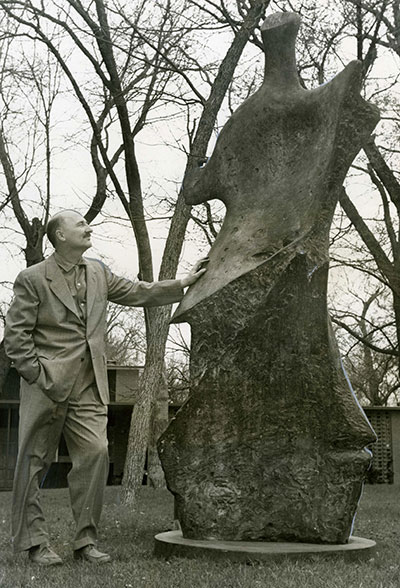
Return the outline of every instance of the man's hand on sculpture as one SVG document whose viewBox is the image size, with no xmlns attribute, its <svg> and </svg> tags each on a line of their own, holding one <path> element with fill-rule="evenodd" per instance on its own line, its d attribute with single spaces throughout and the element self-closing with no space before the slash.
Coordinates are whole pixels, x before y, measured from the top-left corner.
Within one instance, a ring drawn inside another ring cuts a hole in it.
<svg viewBox="0 0 400 588">
<path fill-rule="evenodd" d="M 181 279 L 181 284 L 183 288 L 193 285 L 206 271 L 206 266 L 209 261 L 209 258 L 202 258 L 194 265 L 190 271 L 185 277 Z"/>
</svg>

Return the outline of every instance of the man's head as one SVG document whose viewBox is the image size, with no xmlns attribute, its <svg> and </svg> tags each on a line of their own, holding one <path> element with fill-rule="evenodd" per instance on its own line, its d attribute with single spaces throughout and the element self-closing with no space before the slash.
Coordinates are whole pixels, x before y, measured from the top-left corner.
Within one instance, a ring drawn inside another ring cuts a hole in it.
<svg viewBox="0 0 400 588">
<path fill-rule="evenodd" d="M 90 236 L 93 230 L 88 224 L 82 215 L 75 211 L 71 210 L 64 210 L 55 214 L 49 221 L 46 228 L 46 232 L 49 240 L 56 250 L 72 250 L 76 252 L 81 251 L 81 254 L 92 245 Z"/>
</svg>

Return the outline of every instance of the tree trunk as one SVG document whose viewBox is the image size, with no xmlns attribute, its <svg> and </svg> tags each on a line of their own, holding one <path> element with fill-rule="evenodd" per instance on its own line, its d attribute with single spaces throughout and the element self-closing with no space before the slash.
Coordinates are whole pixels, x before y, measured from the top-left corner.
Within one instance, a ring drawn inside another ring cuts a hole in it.
<svg viewBox="0 0 400 588">
<path fill-rule="evenodd" d="M 147 327 L 147 349 L 145 366 L 141 380 L 139 397 L 133 408 L 128 444 L 122 487 L 122 499 L 125 504 L 135 505 L 137 493 L 141 486 L 143 477 L 143 470 L 146 452 L 150 443 L 150 433 L 151 417 L 153 413 L 155 399 L 163 379 L 164 353 L 169 324 L 159 316 L 166 312 L 166 307 L 146 309 Z"/>
<path fill-rule="evenodd" d="M 398 376 L 400 381 L 400 296 L 393 291 L 393 305 L 396 325 L 397 347 L 398 357 L 397 355 Z"/>
<path fill-rule="evenodd" d="M 164 363 L 165 348 L 168 334 L 170 315 L 170 306 L 147 310 L 147 339 L 148 345 L 145 367 L 141 382 L 140 401 L 135 405 L 132 416 L 122 488 L 122 501 L 133 506 L 142 480 L 144 462 L 150 435 L 151 416 L 156 396 L 161 382 Z M 252 4 L 225 57 L 221 64 L 215 81 L 201 116 L 192 148 L 193 155 L 189 158 L 185 176 L 189 170 L 196 166 L 198 160 L 204 157 L 217 115 L 237 65 L 247 41 L 262 17 L 270 0 L 259 0 Z M 184 203 L 182 191 L 178 198 L 164 252 L 159 279 L 172 278 L 176 273 L 187 225 L 190 217 L 190 207 Z"/>
<path fill-rule="evenodd" d="M 150 426 L 150 437 L 149 439 L 147 464 L 148 484 L 155 488 L 166 487 L 165 478 L 161 462 L 158 455 L 157 444 L 158 439 L 168 425 L 168 386 L 166 374 L 166 366 L 164 365 L 157 395 L 153 409 Z"/>
</svg>

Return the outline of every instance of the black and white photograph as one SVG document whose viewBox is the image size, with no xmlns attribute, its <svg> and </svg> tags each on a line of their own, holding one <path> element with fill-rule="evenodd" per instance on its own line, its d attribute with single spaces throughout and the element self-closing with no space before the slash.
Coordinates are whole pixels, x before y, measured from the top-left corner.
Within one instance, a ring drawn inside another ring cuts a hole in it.
<svg viewBox="0 0 400 588">
<path fill-rule="evenodd" d="M 0 588 L 400 588 L 400 0 L 0 0 Z"/>
</svg>

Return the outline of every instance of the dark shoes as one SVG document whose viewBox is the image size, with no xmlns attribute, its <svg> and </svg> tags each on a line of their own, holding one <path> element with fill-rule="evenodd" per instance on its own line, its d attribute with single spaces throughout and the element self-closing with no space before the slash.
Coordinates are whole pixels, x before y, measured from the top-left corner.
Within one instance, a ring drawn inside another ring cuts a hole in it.
<svg viewBox="0 0 400 588">
<path fill-rule="evenodd" d="M 48 544 L 43 544 L 29 548 L 29 558 L 31 562 L 44 566 L 59 565 L 63 563 L 61 558 L 50 548 Z M 87 545 L 81 549 L 74 551 L 74 559 L 94 563 L 106 563 L 112 560 L 109 554 L 101 552 L 94 547 L 94 545 Z"/>
<path fill-rule="evenodd" d="M 106 563 L 111 561 L 111 557 L 109 554 L 100 552 L 92 545 L 88 545 L 78 550 L 74 551 L 74 559 L 79 560 L 86 561 L 92 563 Z"/>
<path fill-rule="evenodd" d="M 42 544 L 40 545 L 31 547 L 29 550 L 29 558 L 31 562 L 44 566 L 59 565 L 63 563 L 61 558 L 46 544 Z"/>
</svg>

